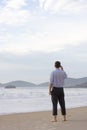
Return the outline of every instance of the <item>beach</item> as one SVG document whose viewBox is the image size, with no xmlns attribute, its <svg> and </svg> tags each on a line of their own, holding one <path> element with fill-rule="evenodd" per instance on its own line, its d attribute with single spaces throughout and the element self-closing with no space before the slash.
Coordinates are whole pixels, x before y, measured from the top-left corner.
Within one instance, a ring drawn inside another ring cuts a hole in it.
<svg viewBox="0 0 87 130">
<path fill-rule="evenodd" d="M 52 112 L 50 111 L 31 112 L 25 113 L 19 113 L 4 115 L 0 115 L 0 130 L 86 130 L 87 126 L 87 107 L 77 107 L 79 108 L 75 108 L 67 109 L 67 121 L 62 121 L 62 116 L 60 111 L 59 110 L 58 118 L 58 122 L 51 122 L 52 118 Z"/>
</svg>

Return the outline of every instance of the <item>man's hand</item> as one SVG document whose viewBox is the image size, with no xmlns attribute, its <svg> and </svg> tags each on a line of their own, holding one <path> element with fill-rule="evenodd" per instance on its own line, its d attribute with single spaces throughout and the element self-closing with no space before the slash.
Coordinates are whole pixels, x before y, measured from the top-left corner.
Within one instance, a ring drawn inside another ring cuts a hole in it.
<svg viewBox="0 0 87 130">
<path fill-rule="evenodd" d="M 59 67 L 62 69 L 60 70 L 63 70 L 63 66 Z"/>
<path fill-rule="evenodd" d="M 51 91 L 49 91 L 49 95 L 51 95 Z"/>
</svg>

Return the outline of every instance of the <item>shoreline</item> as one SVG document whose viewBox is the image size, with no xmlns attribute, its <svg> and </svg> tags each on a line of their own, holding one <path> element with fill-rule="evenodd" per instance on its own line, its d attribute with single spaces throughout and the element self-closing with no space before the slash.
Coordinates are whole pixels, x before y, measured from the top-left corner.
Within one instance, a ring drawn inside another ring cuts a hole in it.
<svg viewBox="0 0 87 130">
<path fill-rule="evenodd" d="M 0 115 L 0 129 L 3 130 L 46 130 L 44 129 L 49 130 L 55 130 L 59 129 L 64 130 L 70 129 L 71 130 L 85 130 L 87 127 L 87 105 L 86 107 L 82 107 L 74 108 L 67 109 L 67 121 L 63 122 L 62 120 L 62 116 L 60 111 L 59 109 L 58 122 L 51 122 L 52 116 L 52 111 L 45 111 L 33 112 L 19 113 L 15 113 L 7 115 Z"/>
<path fill-rule="evenodd" d="M 43 110 L 31 111 L 19 112 L 6 113 L 0 113 L 0 116 L 4 116 L 9 115 L 7 116 L 11 115 L 20 114 L 24 114 L 29 113 L 27 114 L 32 113 L 47 112 L 51 112 L 52 110 L 53 109 L 50 110 Z M 72 109 L 83 108 L 87 107 L 87 106 L 75 106 L 77 107 L 66 108 L 66 110 Z M 60 108 L 58 108 L 59 113 L 60 112 Z M 59 107 L 60 107 L 60 106 L 59 105 Z"/>
</svg>

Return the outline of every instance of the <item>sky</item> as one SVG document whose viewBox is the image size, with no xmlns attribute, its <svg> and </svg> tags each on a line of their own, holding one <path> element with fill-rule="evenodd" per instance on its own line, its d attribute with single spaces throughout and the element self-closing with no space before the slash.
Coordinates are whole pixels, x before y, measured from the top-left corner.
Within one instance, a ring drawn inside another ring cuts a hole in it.
<svg viewBox="0 0 87 130">
<path fill-rule="evenodd" d="M 10 81 L 21 80 L 28 81 L 34 83 L 40 83 L 44 82 L 49 81 L 50 74 L 54 69 L 54 62 L 58 60 L 62 62 L 61 63 L 68 76 L 68 77 L 77 78 L 87 77 L 87 21 L 87 0 L 0 0 L 0 83 L 8 82 Z"/>
</svg>

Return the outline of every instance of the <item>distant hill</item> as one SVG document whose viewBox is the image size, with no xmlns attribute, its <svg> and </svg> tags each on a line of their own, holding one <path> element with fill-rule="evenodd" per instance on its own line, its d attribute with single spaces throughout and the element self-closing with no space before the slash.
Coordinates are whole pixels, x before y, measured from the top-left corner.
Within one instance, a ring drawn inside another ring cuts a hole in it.
<svg viewBox="0 0 87 130">
<path fill-rule="evenodd" d="M 49 86 L 49 82 L 45 82 L 38 85 L 39 86 L 43 86 L 41 87 L 45 86 Z"/>
<path fill-rule="evenodd" d="M 67 87 L 77 87 L 75 88 L 80 87 L 87 87 L 87 83 L 86 85 L 87 81 L 87 77 L 83 77 L 85 78 L 76 78 L 78 79 L 72 78 L 67 78 L 65 81 L 64 87 L 66 88 Z M 49 84 L 49 82 L 46 82 L 39 84 L 39 86 L 48 86 Z"/>
<path fill-rule="evenodd" d="M 0 87 L 4 86 L 2 85 L 4 84 L 0 83 Z"/>
<path fill-rule="evenodd" d="M 19 81 L 14 81 L 2 84 L 3 87 L 7 86 L 11 86 L 12 84 L 12 86 L 21 87 L 29 87 L 36 86 L 36 84 L 25 81 L 17 80 Z"/>
<path fill-rule="evenodd" d="M 10 86 L 23 87 L 37 87 L 35 86 L 44 87 L 42 86 L 47 87 L 49 86 L 49 82 L 45 82 L 37 85 L 33 83 L 25 81 L 19 80 L 15 81 L 14 81 L 2 84 L 3 83 L 0 83 L 0 87 Z M 72 78 L 68 78 L 65 80 L 65 84 L 64 87 L 67 87 L 71 88 L 72 87 L 77 88 L 78 87 L 83 88 L 87 88 L 87 77 L 83 77 L 85 78 L 76 78 L 78 79 Z"/>
<path fill-rule="evenodd" d="M 82 84 L 87 82 L 87 77 L 83 77 L 85 78 L 76 78 L 78 79 L 72 78 L 67 78 L 65 81 L 65 85 L 63 86 L 67 87 L 70 86 L 74 86 Z"/>
</svg>

